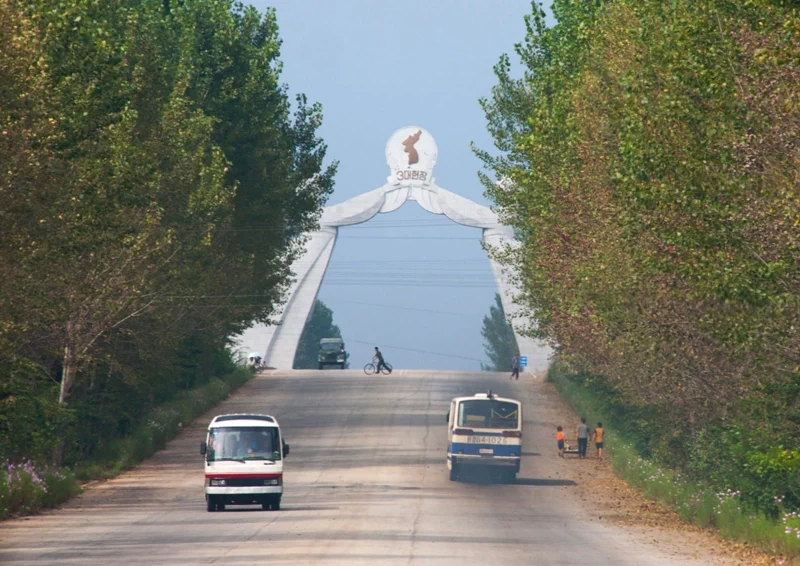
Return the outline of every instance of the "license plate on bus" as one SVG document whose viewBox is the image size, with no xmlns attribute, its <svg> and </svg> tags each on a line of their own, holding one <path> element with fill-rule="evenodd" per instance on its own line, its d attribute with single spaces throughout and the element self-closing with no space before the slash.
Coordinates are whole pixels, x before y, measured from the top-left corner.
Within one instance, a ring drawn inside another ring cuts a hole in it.
<svg viewBox="0 0 800 566">
<path fill-rule="evenodd" d="M 479 450 L 479 454 L 489 455 L 493 455 L 494 451 L 495 450 L 491 449 L 480 448 Z"/>
<path fill-rule="evenodd" d="M 482 444 L 507 444 L 507 438 L 503 437 L 487 436 L 471 436 L 467 438 L 469 443 Z"/>
</svg>

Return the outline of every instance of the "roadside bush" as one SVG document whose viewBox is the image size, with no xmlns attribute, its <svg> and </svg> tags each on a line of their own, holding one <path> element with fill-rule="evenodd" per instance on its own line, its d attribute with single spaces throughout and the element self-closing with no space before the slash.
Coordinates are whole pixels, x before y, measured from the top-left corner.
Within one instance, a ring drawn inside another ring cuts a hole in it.
<svg viewBox="0 0 800 566">
<path fill-rule="evenodd" d="M 13 515 L 34 513 L 41 509 L 55 506 L 78 493 L 80 489 L 73 474 L 69 470 L 56 468 L 51 466 L 38 467 L 28 460 L 20 464 L 16 464 L 6 461 L 0 468 L 0 520 Z"/>
<path fill-rule="evenodd" d="M 64 438 L 67 432 L 73 430 L 75 411 L 58 405 L 58 384 L 45 379 L 40 368 L 28 363 L 10 363 L 6 365 L 0 364 L 0 461 L 22 461 L 28 459 L 35 461 L 45 461 L 51 458 L 59 441 Z"/>
<path fill-rule="evenodd" d="M 245 368 L 240 368 L 222 377 L 213 379 L 207 383 L 193 390 L 181 392 L 172 400 L 159 406 L 145 416 L 140 425 L 127 436 L 112 441 L 86 461 L 77 464 L 74 471 L 79 479 L 84 481 L 92 479 L 112 477 L 144 460 L 165 447 L 168 441 L 176 436 L 184 425 L 222 401 L 233 391 L 248 381 L 253 375 L 251 371 Z"/>
</svg>

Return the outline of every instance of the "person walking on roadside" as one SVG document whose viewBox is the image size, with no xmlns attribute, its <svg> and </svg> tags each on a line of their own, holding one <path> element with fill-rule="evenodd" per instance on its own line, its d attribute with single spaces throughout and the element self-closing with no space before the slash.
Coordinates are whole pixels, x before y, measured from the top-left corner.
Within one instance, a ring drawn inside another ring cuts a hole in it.
<svg viewBox="0 0 800 566">
<path fill-rule="evenodd" d="M 512 373 L 509 379 L 513 379 L 517 380 L 519 379 L 520 365 L 520 360 L 519 355 L 514 355 L 512 359 Z"/>
<path fill-rule="evenodd" d="M 603 459 L 604 434 L 604 430 L 601 422 L 598 422 L 595 430 L 593 435 L 595 444 L 597 451 L 598 459 L 602 461 Z"/>
<path fill-rule="evenodd" d="M 586 456 L 587 447 L 589 435 L 590 435 L 588 426 L 586 424 L 586 418 L 582 416 L 580 424 L 576 428 L 576 432 L 578 445 L 579 459 L 584 459 Z"/>
<path fill-rule="evenodd" d="M 562 426 L 558 425 L 557 428 L 556 437 L 559 457 L 563 458 L 564 456 L 565 442 L 565 438 Z"/>
</svg>

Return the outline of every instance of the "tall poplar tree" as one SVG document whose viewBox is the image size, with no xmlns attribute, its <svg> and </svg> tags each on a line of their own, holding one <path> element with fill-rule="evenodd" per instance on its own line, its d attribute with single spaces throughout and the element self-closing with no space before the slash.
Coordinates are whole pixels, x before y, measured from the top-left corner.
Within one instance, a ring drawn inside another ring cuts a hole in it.
<svg viewBox="0 0 800 566">
<path fill-rule="evenodd" d="M 322 338 L 342 338 L 341 332 L 338 326 L 333 323 L 333 311 L 321 301 L 317 300 L 303 330 L 297 349 L 293 366 L 296 369 L 316 369 L 318 365 L 319 344 Z"/>
<path fill-rule="evenodd" d="M 481 333 L 485 341 L 484 346 L 486 354 L 491 363 L 487 365 L 482 364 L 482 369 L 486 371 L 510 371 L 513 356 L 519 355 L 519 350 L 513 330 L 505 315 L 500 294 L 495 294 L 495 304 L 491 306 L 489 314 L 484 317 Z"/>
</svg>

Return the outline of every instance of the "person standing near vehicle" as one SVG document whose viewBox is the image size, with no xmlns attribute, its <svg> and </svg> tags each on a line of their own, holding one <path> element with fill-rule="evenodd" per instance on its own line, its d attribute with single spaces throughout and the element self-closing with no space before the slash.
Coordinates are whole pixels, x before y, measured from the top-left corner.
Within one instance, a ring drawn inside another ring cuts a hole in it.
<svg viewBox="0 0 800 566">
<path fill-rule="evenodd" d="M 514 355 L 512 359 L 512 373 L 510 379 L 514 379 L 519 380 L 520 364 L 520 360 L 519 355 Z"/>
<path fill-rule="evenodd" d="M 562 427 L 560 424 L 557 428 L 556 436 L 558 452 L 558 456 L 562 458 L 564 457 L 565 441 L 564 433 Z"/>
<path fill-rule="evenodd" d="M 601 422 L 598 422 L 594 434 L 594 440 L 596 447 L 599 460 L 603 460 L 604 433 L 604 430 Z"/>
<path fill-rule="evenodd" d="M 376 373 L 380 373 L 382 367 L 387 369 L 390 374 L 392 370 L 385 364 L 383 356 L 378 347 L 376 345 L 375 350 L 375 354 L 373 360 L 377 360 Z"/>
<path fill-rule="evenodd" d="M 587 447 L 589 435 L 589 429 L 586 423 L 585 417 L 581 418 L 581 422 L 576 428 L 578 446 L 579 458 L 583 460 L 586 456 Z"/>
</svg>

